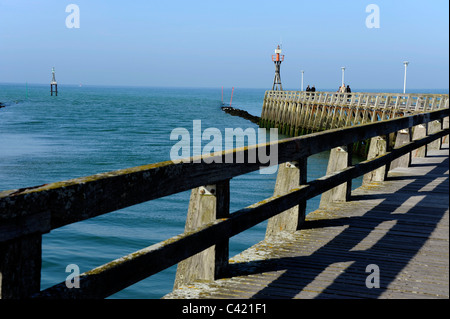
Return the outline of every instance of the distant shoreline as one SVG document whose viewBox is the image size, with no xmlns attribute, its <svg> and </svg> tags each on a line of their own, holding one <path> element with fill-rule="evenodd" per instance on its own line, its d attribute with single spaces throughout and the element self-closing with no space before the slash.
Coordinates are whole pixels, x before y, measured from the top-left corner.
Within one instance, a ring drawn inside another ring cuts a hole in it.
<svg viewBox="0 0 450 319">
<path fill-rule="evenodd" d="M 202 87 L 180 86 L 165 86 L 143 85 L 130 85 L 96 84 L 83 84 L 82 88 L 108 88 L 115 89 L 115 88 L 130 89 L 195 89 L 220 90 L 220 86 L 215 87 Z M 404 88 L 381 88 L 373 89 L 353 87 L 351 86 L 353 92 L 386 93 L 397 93 L 401 94 Z M 415 94 L 420 93 L 441 94 L 449 94 L 449 88 L 435 88 L 431 89 L 417 88 L 407 88 L 407 93 Z M 238 88 L 245 90 L 261 90 L 265 91 L 270 90 L 270 87 L 243 87 Z M 0 85 L 16 85 L 25 87 L 25 83 L 7 82 L 0 82 Z M 44 87 L 47 88 L 50 84 L 42 83 L 28 83 L 28 86 Z M 63 83 L 60 86 L 71 88 L 79 88 L 79 84 Z M 338 87 L 330 88 L 322 87 L 324 88 L 319 88 L 315 91 L 324 91 L 335 92 Z M 291 88 L 287 87 L 284 91 L 300 91 L 300 88 Z"/>
</svg>

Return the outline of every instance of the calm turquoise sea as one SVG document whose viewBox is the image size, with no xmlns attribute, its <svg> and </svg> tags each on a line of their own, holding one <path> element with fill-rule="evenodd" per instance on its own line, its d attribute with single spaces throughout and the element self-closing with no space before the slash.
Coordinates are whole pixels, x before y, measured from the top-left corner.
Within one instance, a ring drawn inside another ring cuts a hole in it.
<svg viewBox="0 0 450 319">
<path fill-rule="evenodd" d="M 192 132 L 193 120 L 201 120 L 203 130 L 209 127 L 219 128 L 223 133 L 226 128 L 258 128 L 255 124 L 241 118 L 228 115 L 220 109 L 221 89 L 179 88 L 151 88 L 76 86 L 59 85 L 59 95 L 51 97 L 49 93 L 49 85 L 28 85 L 28 92 L 25 85 L 9 84 L 0 84 L 0 101 L 7 106 L 0 109 L 0 191 L 44 184 L 135 166 L 169 160 L 171 147 L 177 142 L 169 139 L 174 128 L 185 128 Z M 120 257 L 169 238 L 183 232 L 189 199 L 189 191 L 134 206 L 55 230 L 43 236 L 42 289 L 64 281 L 69 274 L 65 272 L 67 264 L 76 264 L 84 272 Z M 266 175 L 255 172 L 235 178 L 231 181 L 231 212 L 272 196 L 277 173 Z M 175 266 L 115 294 L 110 298 L 159 298 L 171 291 L 176 270 Z M 235 88 L 232 105 L 255 115 L 260 115 L 265 89 L 243 89 Z M 230 257 L 263 239 L 266 222 L 230 239 Z M 326 152 L 311 157 L 308 161 L 308 180 L 325 175 L 328 156 Z M 318 207 L 318 197 L 308 202 L 308 213 Z M 225 101 L 229 99 L 232 88 L 225 88 Z M 359 181 L 355 181 L 354 187 L 359 186 Z"/>
</svg>

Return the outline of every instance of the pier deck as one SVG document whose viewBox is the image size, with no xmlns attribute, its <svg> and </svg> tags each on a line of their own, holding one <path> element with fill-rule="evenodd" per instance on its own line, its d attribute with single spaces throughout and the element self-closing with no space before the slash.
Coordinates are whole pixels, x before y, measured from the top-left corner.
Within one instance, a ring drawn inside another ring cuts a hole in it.
<svg viewBox="0 0 450 319">
<path fill-rule="evenodd" d="M 210 282 L 196 282 L 168 294 L 164 298 L 333 298 L 449 298 L 449 151 L 447 143 L 441 150 L 430 151 L 426 158 L 414 158 L 411 167 L 393 169 L 386 181 L 366 185 L 353 191 L 350 202 L 334 204 L 330 209 L 320 209 L 309 214 L 302 229 L 292 234 L 287 234 L 262 241 L 230 260 L 230 273 L 226 278 Z M 367 265 L 376 265 L 379 270 L 379 288 L 366 288 L 366 280 L 373 282 L 374 270 L 366 269 Z"/>
</svg>

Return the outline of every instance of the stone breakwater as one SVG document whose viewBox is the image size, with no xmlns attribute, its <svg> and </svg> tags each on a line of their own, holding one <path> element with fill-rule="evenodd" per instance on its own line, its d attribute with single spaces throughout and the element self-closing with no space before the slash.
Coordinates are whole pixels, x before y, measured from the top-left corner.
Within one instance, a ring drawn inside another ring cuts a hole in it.
<svg viewBox="0 0 450 319">
<path fill-rule="evenodd" d="M 231 115 L 235 116 L 239 116 L 245 119 L 249 120 L 254 123 L 257 124 L 259 123 L 260 117 L 249 114 L 247 111 L 245 111 L 231 107 L 227 106 L 223 106 L 222 109 L 222 110 Z"/>
</svg>

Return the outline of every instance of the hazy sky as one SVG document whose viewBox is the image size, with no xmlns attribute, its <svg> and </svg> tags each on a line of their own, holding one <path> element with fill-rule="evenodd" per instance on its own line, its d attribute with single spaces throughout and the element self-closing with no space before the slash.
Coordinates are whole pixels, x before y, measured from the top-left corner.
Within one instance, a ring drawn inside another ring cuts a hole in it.
<svg viewBox="0 0 450 319">
<path fill-rule="evenodd" d="M 414 0 L 268 1 L 228 0 L 190 1 L 108 0 L 33 0 L 0 0 L 0 83 L 50 83 L 52 66 L 56 67 L 56 78 L 60 84 L 130 85 L 155 86 L 271 88 L 274 75 L 274 67 L 271 57 L 277 44 L 281 41 L 285 60 L 281 66 L 281 77 L 284 88 L 296 89 L 300 87 L 301 75 L 300 70 L 304 69 L 304 85 L 313 84 L 319 89 L 337 89 L 341 80 L 341 66 L 346 66 L 345 82 L 356 88 L 378 89 L 382 88 L 397 89 L 403 88 L 404 60 L 409 60 L 407 88 L 449 88 L 449 2 L 445 0 L 418 1 Z M 80 28 L 66 28 L 66 7 L 70 4 L 77 4 L 80 10 Z M 366 19 L 371 13 L 365 12 L 368 4 L 376 4 L 380 10 L 380 28 L 367 28 Z"/>
</svg>

